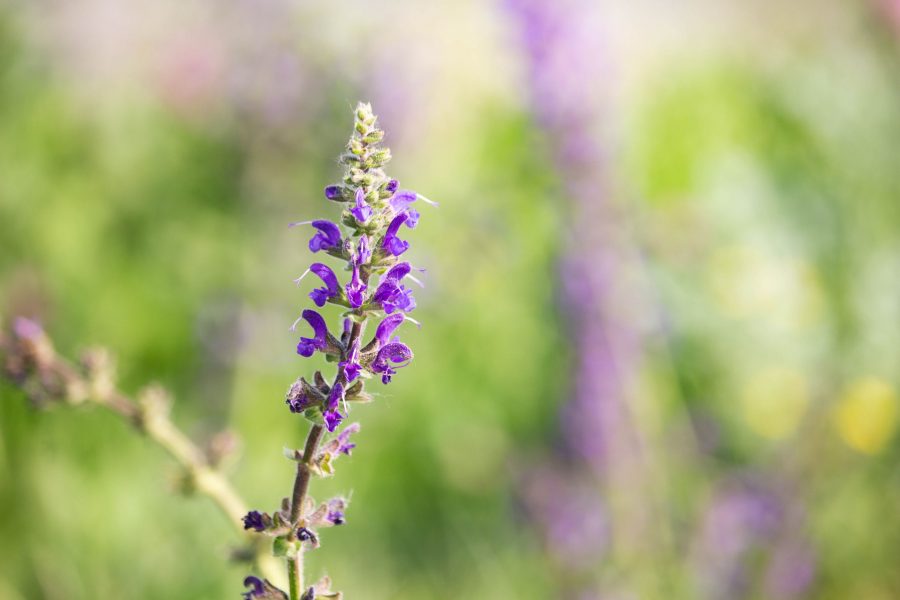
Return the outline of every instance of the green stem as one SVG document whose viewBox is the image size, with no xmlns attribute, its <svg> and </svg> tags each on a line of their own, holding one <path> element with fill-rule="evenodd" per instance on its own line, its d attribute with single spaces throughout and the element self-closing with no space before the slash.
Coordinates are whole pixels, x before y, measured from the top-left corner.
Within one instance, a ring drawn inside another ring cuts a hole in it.
<svg viewBox="0 0 900 600">
<path fill-rule="evenodd" d="M 301 596 L 301 591 L 304 585 L 303 578 L 303 561 L 301 553 L 299 551 L 297 556 L 287 560 L 288 566 L 289 592 L 290 596 L 290 600 L 299 600 Z"/>
</svg>

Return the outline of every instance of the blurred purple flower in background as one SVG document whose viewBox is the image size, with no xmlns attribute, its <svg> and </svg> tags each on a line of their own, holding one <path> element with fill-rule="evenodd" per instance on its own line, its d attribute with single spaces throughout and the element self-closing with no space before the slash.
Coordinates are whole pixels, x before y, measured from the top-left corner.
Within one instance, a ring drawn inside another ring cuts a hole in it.
<svg viewBox="0 0 900 600">
<path fill-rule="evenodd" d="M 508 0 L 507 6 L 520 26 L 527 63 L 528 89 L 534 116 L 545 131 L 566 197 L 569 231 L 563 251 L 560 286 L 575 359 L 571 376 L 570 395 L 562 410 L 561 421 L 570 464 L 583 461 L 588 468 L 571 467 L 569 484 L 554 476 L 558 502 L 568 507 L 563 516 L 571 525 L 561 524 L 561 511 L 546 512 L 545 501 L 533 505 L 554 550 L 570 555 L 558 532 L 565 531 L 585 549 L 580 554 L 580 569 L 599 564 L 605 542 L 582 540 L 586 536 L 611 537 L 590 523 L 605 521 L 603 497 L 613 495 L 625 500 L 616 504 L 629 507 L 618 517 L 610 542 L 614 545 L 642 540 L 647 519 L 644 513 L 652 503 L 641 497 L 641 446 L 629 411 L 630 391 L 639 368 L 641 349 L 633 315 L 622 309 L 632 304 L 625 282 L 634 278 L 621 275 L 636 267 L 621 213 L 612 200 L 608 151 L 597 129 L 611 84 L 604 38 L 593 3 L 540 0 Z M 550 484 L 530 483 L 529 490 L 540 489 Z M 533 477 L 546 477 L 548 472 L 537 472 Z M 560 556 L 571 568 L 576 565 Z"/>
<path fill-rule="evenodd" d="M 753 582 L 763 579 L 766 598 L 789 599 L 803 597 L 811 586 L 815 570 L 814 556 L 803 531 L 805 516 L 799 501 L 788 494 L 784 486 L 771 477 L 758 474 L 736 474 L 728 477 L 715 488 L 701 519 L 694 544 L 693 559 L 701 599 L 734 599 L 754 596 Z"/>
</svg>

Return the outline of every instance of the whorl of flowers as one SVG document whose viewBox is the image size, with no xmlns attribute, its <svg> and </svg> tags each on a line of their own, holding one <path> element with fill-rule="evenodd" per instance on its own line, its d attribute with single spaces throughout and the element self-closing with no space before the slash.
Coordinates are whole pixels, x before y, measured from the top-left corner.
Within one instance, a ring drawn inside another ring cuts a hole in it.
<svg viewBox="0 0 900 600">
<path fill-rule="evenodd" d="M 304 358 L 321 352 L 329 362 L 336 364 L 336 373 L 329 380 L 318 370 L 310 378 L 300 377 L 290 387 L 284 400 L 291 413 L 301 414 L 313 424 L 303 450 L 286 450 L 287 457 L 299 463 L 292 498 L 285 498 L 279 511 L 269 514 L 253 510 L 244 517 L 244 528 L 275 537 L 275 555 L 288 558 L 290 599 L 339 596 L 322 583 L 306 588 L 302 581 L 302 552 L 319 546 L 319 529 L 344 524 L 348 500 L 339 496 L 319 505 L 306 495 L 310 475 L 328 476 L 333 474 L 334 461 L 342 454 L 349 455 L 355 446 L 349 436 L 360 429 L 355 422 L 323 443 L 324 432 L 334 433 L 346 417 L 353 403 L 371 401 L 372 397 L 364 390 L 367 379 L 380 378 L 382 384 L 389 384 L 397 370 L 408 365 L 414 356 L 410 348 L 393 334 L 406 319 L 416 305 L 408 281 L 419 281 L 410 273 L 415 269 L 402 257 L 410 247 L 404 232 L 417 226 L 420 214 L 412 205 L 419 200 L 434 204 L 416 193 L 403 188 L 382 169 L 392 156 L 389 149 L 380 145 L 385 134 L 378 126 L 370 105 L 360 103 L 355 110 L 354 131 L 339 161 L 346 167 L 341 182 L 324 187 L 324 197 L 342 208 L 339 223 L 322 219 L 292 223 L 290 227 L 309 226 L 313 231 L 308 243 L 309 251 L 334 259 L 333 266 L 316 261 L 296 280 L 299 285 L 310 272 L 322 282 L 308 294 L 313 304 L 321 309 L 329 304 L 343 308 L 338 334 L 331 333 L 324 315 L 311 308 L 304 309 L 290 329 L 294 330 L 302 321 L 309 332 L 300 337 L 295 351 Z M 278 598 L 288 597 L 266 582 L 251 578 L 249 597 Z M 378 321 L 373 336 L 365 339 L 365 327 L 371 318 Z"/>
</svg>

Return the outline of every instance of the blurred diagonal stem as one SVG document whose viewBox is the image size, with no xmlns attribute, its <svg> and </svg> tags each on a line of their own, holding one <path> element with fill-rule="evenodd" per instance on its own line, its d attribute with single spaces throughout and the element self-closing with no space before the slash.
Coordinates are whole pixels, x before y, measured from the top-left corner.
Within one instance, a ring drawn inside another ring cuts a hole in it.
<svg viewBox="0 0 900 600">
<path fill-rule="evenodd" d="M 241 518 L 247 511 L 246 504 L 227 478 L 211 464 L 205 453 L 171 421 L 168 408 L 170 403 L 167 393 L 160 388 L 147 388 L 136 401 L 118 390 L 114 382 L 114 369 L 108 353 L 103 350 L 93 350 L 85 354 L 81 365 L 77 365 L 56 354 L 52 342 L 42 331 L 34 330 L 25 335 L 20 332 L 10 337 L 0 336 L 0 356 L 3 360 L 3 375 L 25 391 L 34 404 L 41 406 L 53 403 L 79 405 L 91 403 L 105 407 L 168 452 L 183 470 L 190 490 L 209 498 L 237 530 L 249 551 L 244 557 L 265 577 L 277 583 L 283 580 L 278 563 L 256 536 L 248 535 L 241 526 Z"/>
</svg>

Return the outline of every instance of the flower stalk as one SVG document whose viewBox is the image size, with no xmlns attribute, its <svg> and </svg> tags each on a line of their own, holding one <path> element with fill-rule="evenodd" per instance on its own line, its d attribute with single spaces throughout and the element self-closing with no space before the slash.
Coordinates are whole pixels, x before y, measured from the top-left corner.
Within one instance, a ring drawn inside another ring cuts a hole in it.
<svg viewBox="0 0 900 600">
<path fill-rule="evenodd" d="M 320 546 L 320 530 L 344 524 L 348 499 L 339 496 L 318 504 L 308 495 L 312 478 L 333 476 L 335 460 L 355 448 L 349 437 L 360 428 L 355 422 L 340 429 L 353 405 L 372 401 L 373 397 L 364 389 L 369 379 L 378 378 L 387 385 L 399 369 L 409 364 L 413 357 L 412 349 L 392 335 L 416 306 L 412 291 L 404 284 L 414 267 L 399 258 L 409 249 L 409 242 L 401 238 L 401 230 L 415 228 L 420 215 L 411 205 L 418 200 L 433 204 L 414 192 L 400 189 L 398 181 L 387 176 L 382 168 L 391 158 L 390 150 L 380 145 L 385 133 L 377 127 L 377 120 L 369 104 L 359 104 L 354 113 L 354 130 L 340 159 L 345 168 L 342 181 L 324 188 L 325 199 L 341 206 L 340 223 L 322 219 L 292 223 L 290 227 L 311 226 L 314 231 L 307 245 L 311 253 L 321 253 L 342 262 L 348 281 L 342 285 L 338 273 L 323 262 L 314 262 L 296 281 L 300 285 L 310 272 L 324 284 L 310 291 L 309 298 L 319 309 L 331 304 L 341 309 L 341 335 L 333 335 L 324 316 L 311 308 L 304 309 L 290 330 L 304 323 L 311 329 L 311 336 L 300 336 L 296 352 L 305 359 L 321 352 L 328 362 L 337 364 L 330 381 L 319 370 L 308 380 L 301 376 L 290 387 L 284 401 L 291 413 L 299 414 L 312 423 L 302 450 L 287 450 L 287 458 L 297 462 L 291 496 L 282 499 L 281 509 L 271 514 L 252 510 L 243 517 L 244 527 L 273 538 L 273 554 L 285 558 L 288 581 L 287 595 L 268 581 L 247 577 L 245 599 L 262 598 L 300 600 L 343 597 L 340 592 L 332 592 L 326 576 L 310 587 L 304 582 L 304 554 Z M 379 319 L 374 337 L 364 344 L 366 326 L 371 319 Z"/>
</svg>

